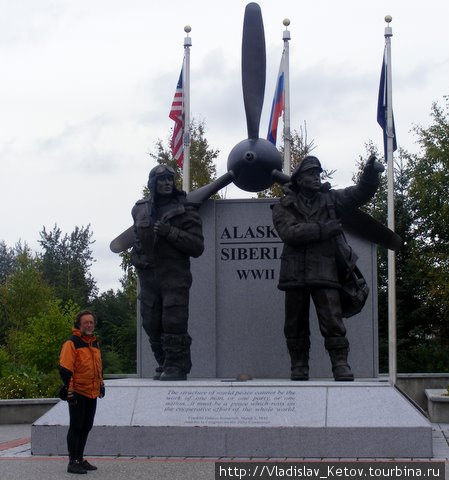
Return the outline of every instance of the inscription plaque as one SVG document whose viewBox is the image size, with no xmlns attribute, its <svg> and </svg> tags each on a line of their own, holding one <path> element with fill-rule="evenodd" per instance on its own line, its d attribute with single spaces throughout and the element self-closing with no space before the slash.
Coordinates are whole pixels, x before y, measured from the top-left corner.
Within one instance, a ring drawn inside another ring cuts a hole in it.
<svg viewBox="0 0 449 480">
<path fill-rule="evenodd" d="M 275 426 L 289 427 L 296 424 L 303 425 L 304 421 L 301 412 L 310 411 L 306 423 L 311 426 L 318 425 L 325 414 L 326 396 L 324 387 L 316 389 L 306 388 L 302 389 L 285 386 L 255 385 L 254 386 L 230 383 L 222 385 L 200 386 L 154 386 L 149 394 L 145 393 L 143 388 L 138 396 L 133 420 L 136 425 L 147 422 L 150 414 L 152 423 L 157 426 L 202 426 L 217 427 L 222 426 L 231 427 L 254 426 L 258 427 Z M 151 407 L 148 409 L 148 400 L 151 396 Z"/>
<path fill-rule="evenodd" d="M 226 389 L 194 391 L 189 391 L 172 389 L 168 391 L 165 401 L 164 413 L 169 412 L 176 412 L 186 415 L 185 424 L 232 425 L 256 424 L 263 425 L 270 425 L 270 416 L 289 412 L 294 413 L 296 409 L 296 398 L 294 390 L 252 389 L 224 390 Z"/>
</svg>

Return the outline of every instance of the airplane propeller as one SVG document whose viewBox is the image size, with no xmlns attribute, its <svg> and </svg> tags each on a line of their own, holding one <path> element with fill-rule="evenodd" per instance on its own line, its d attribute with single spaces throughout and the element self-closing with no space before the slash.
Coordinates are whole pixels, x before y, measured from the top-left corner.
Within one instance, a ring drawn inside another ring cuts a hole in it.
<svg viewBox="0 0 449 480">
<path fill-rule="evenodd" d="M 237 144 L 230 152 L 227 164 L 228 172 L 209 184 L 189 193 L 186 201 L 192 204 L 200 205 L 222 188 L 233 182 L 240 188 L 246 191 L 255 192 L 269 188 L 274 182 L 285 183 L 290 180 L 289 176 L 282 173 L 282 160 L 279 152 L 274 145 L 264 139 L 259 138 L 259 126 L 264 97 L 266 72 L 265 38 L 261 10 L 258 4 L 250 3 L 246 6 L 243 27 L 242 52 L 242 85 L 248 133 L 248 138 Z M 135 243 L 134 230 L 131 226 L 112 241 L 109 248 L 115 253 L 119 253 L 131 247 Z"/>
<path fill-rule="evenodd" d="M 209 184 L 189 193 L 186 199 L 189 203 L 199 206 L 218 191 L 232 182 L 241 189 L 251 192 L 262 191 L 272 186 L 275 181 L 281 184 L 289 182 L 291 177 L 282 172 L 282 161 L 281 154 L 272 143 L 259 137 L 260 118 L 264 99 L 266 72 L 266 59 L 264 30 L 261 9 L 257 3 L 249 3 L 246 7 L 244 16 L 242 46 L 242 87 L 247 126 L 248 138 L 235 145 L 228 157 L 227 166 L 228 172 Z M 342 223 L 351 231 L 369 240 L 396 251 L 402 242 L 400 237 L 376 220 L 363 212 L 357 210 L 347 217 L 343 216 Z M 115 253 L 119 253 L 133 246 L 135 242 L 134 227 L 130 227 L 111 242 L 110 249 Z"/>
<path fill-rule="evenodd" d="M 228 157 L 227 167 L 228 171 L 225 175 L 209 185 L 189 194 L 187 200 L 196 203 L 201 203 L 233 180 L 235 185 L 245 191 L 256 192 L 269 188 L 276 181 L 283 183 L 289 181 L 289 177 L 282 174 L 282 160 L 279 152 L 274 145 L 267 140 L 259 138 L 259 127 L 265 92 L 266 68 L 265 37 L 261 9 L 257 3 L 249 3 L 246 7 L 244 16 L 242 46 L 242 87 L 247 126 L 248 138 L 237 144 L 231 151 Z M 274 177 L 272 172 L 276 172 Z"/>
</svg>

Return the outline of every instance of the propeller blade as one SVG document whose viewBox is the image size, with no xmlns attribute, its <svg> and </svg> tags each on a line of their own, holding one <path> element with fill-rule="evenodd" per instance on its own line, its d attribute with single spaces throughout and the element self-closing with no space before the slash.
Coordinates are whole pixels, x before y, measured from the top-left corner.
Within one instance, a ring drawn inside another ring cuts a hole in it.
<svg viewBox="0 0 449 480">
<path fill-rule="evenodd" d="M 116 253 L 120 253 L 130 248 L 134 245 L 135 241 L 135 235 L 134 228 L 135 227 L 131 226 L 114 239 L 110 244 L 110 248 L 112 252 Z"/>
<path fill-rule="evenodd" d="M 261 11 L 259 5 L 255 3 L 249 3 L 246 7 L 245 12 L 243 29 L 242 52 L 242 85 L 247 124 L 248 138 L 257 139 L 259 136 L 259 126 L 264 97 L 266 73 L 266 60 L 264 30 Z"/>
<path fill-rule="evenodd" d="M 234 180 L 234 174 L 231 169 L 228 172 L 209 184 L 202 187 L 187 194 L 186 198 L 187 202 L 195 204 L 199 206 L 205 201 L 220 190 L 229 184 Z"/>
<path fill-rule="evenodd" d="M 274 169 L 271 174 L 274 181 L 282 185 L 291 181 L 291 177 L 283 172 L 276 169 Z"/>
<path fill-rule="evenodd" d="M 221 189 L 233 181 L 234 177 L 234 174 L 231 170 L 226 173 L 213 182 L 194 191 L 190 192 L 187 196 L 187 202 L 200 206 L 205 201 Z M 115 253 L 120 253 L 132 247 L 136 241 L 134 227 L 131 226 L 114 239 L 110 244 L 111 251 Z"/>
<path fill-rule="evenodd" d="M 342 225 L 351 232 L 365 239 L 375 243 L 385 248 L 396 251 L 402 246 L 402 240 L 400 236 L 381 223 L 379 222 L 369 215 L 359 210 L 349 212 L 347 215 L 341 214 Z"/>
</svg>

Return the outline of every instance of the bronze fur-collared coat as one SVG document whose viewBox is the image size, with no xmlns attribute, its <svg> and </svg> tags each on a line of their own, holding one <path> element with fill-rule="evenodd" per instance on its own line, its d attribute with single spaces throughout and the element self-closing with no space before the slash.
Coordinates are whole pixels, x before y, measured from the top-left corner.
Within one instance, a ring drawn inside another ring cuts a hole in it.
<svg viewBox="0 0 449 480">
<path fill-rule="evenodd" d="M 336 288 L 340 287 L 337 265 L 337 245 L 334 238 L 326 238 L 323 234 L 324 224 L 333 219 L 339 219 L 339 212 L 354 210 L 368 201 L 373 197 L 377 187 L 377 182 L 370 182 L 362 178 L 358 184 L 344 189 L 320 191 L 310 200 L 293 190 L 291 184 L 287 184 L 284 188 L 285 196 L 281 198 L 279 204 L 273 205 L 273 223 L 280 237 L 284 243 L 278 288 L 284 290 L 315 286 L 320 287 Z"/>
</svg>

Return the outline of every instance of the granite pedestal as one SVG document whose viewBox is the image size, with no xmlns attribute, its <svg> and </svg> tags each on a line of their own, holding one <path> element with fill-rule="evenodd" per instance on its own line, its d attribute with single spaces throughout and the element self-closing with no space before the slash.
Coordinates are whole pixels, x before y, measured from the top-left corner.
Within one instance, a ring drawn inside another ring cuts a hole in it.
<svg viewBox="0 0 449 480">
<path fill-rule="evenodd" d="M 91 455 L 222 457 L 274 457 L 312 458 L 327 457 L 405 458 L 432 457 L 432 433 L 430 424 L 397 390 L 385 383 L 377 381 L 357 381 L 353 383 L 342 383 L 326 381 L 292 382 L 288 380 L 253 380 L 245 382 L 232 382 L 215 379 L 183 382 L 163 382 L 144 379 L 107 381 L 107 396 L 99 401 L 95 423 L 86 447 L 86 454 Z M 68 411 L 66 402 L 61 402 L 32 425 L 32 453 L 38 455 L 66 455 L 66 437 L 68 426 Z"/>
</svg>

